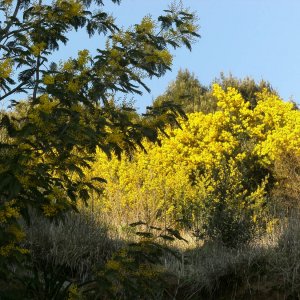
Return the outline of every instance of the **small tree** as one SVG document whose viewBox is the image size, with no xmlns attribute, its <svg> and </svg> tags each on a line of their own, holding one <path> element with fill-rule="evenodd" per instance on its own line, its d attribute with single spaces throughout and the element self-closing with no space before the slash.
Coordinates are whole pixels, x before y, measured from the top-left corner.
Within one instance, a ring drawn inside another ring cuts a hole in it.
<svg viewBox="0 0 300 300">
<path fill-rule="evenodd" d="M 151 109 L 145 118 L 132 118 L 131 107 L 116 107 L 109 101 L 116 92 L 142 94 L 140 87 L 150 90 L 140 78 L 149 77 L 162 77 L 172 66 L 172 56 L 169 51 L 169 47 L 177 48 L 184 45 L 191 49 L 191 43 L 198 37 L 194 14 L 177 5 L 173 5 L 155 22 L 148 16 L 128 30 L 124 30 L 117 27 L 112 16 L 105 12 L 103 0 L 56 0 L 52 2 L 40 0 L 1 0 L 0 7 L 2 20 L 0 30 L 0 101 L 9 101 L 12 106 L 19 105 L 14 96 L 18 93 L 25 93 L 28 100 L 25 113 L 15 115 L 2 112 L 0 116 L 1 131 L 8 137 L 0 141 L 0 276 L 7 280 L 9 265 L 20 253 L 24 252 L 19 243 L 23 235 L 17 221 L 21 216 L 30 222 L 29 211 L 32 208 L 42 215 L 50 218 L 63 217 L 65 212 L 77 208 L 77 199 L 80 198 L 87 202 L 93 185 L 85 179 L 82 168 L 88 168 L 97 147 L 101 148 L 108 156 L 113 151 L 119 155 L 123 151 L 130 151 L 138 146 L 143 148 L 141 140 L 145 137 L 152 141 L 157 141 L 158 131 L 165 123 L 175 121 L 177 115 L 183 113 L 175 106 L 165 105 Z M 98 49 L 95 57 L 86 49 L 79 51 L 77 58 L 71 58 L 64 62 L 50 62 L 49 58 L 52 53 L 59 50 L 61 44 L 68 44 L 67 32 L 84 28 L 90 37 L 96 35 L 107 36 L 105 49 Z M 92 13 L 90 5 L 95 5 L 99 10 Z M 111 0 L 117 5 L 121 0 Z M 99 182 L 105 179 L 93 178 Z"/>
</svg>

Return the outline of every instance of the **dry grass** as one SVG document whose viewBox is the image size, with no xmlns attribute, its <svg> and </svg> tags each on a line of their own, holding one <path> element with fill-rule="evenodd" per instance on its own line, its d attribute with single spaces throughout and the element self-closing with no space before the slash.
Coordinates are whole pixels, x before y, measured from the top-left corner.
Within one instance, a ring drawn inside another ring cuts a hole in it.
<svg viewBox="0 0 300 300">
<path fill-rule="evenodd" d="M 285 216 L 282 213 L 280 221 L 271 232 L 254 240 L 250 244 L 236 249 L 228 248 L 218 242 L 198 242 L 186 233 L 182 234 L 190 243 L 176 241 L 173 246 L 180 255 L 179 260 L 170 254 L 165 256 L 165 267 L 167 271 L 166 284 L 169 291 L 167 299 L 178 299 L 182 300 L 205 299 L 300 299 L 300 211 L 294 209 L 293 213 Z M 114 224 L 113 217 L 107 216 L 84 209 L 80 214 L 69 214 L 64 223 L 55 224 L 40 218 L 34 218 L 31 227 L 27 229 L 28 242 L 34 254 L 45 258 L 53 264 L 65 264 L 82 280 L 89 278 L 95 266 L 101 266 L 118 249 L 127 242 L 137 239 L 131 226 Z"/>
<path fill-rule="evenodd" d="M 73 213 L 69 213 L 65 218 L 64 222 L 60 221 L 56 223 L 36 216 L 32 216 L 32 221 L 30 227 L 26 226 L 27 242 L 34 259 L 39 260 L 56 265 L 63 265 L 68 268 L 72 274 L 80 280 L 84 280 L 89 277 L 92 271 L 95 267 L 99 267 L 105 263 L 108 258 L 124 244 L 120 239 L 109 230 L 109 226 L 104 221 L 98 213 L 93 213 L 90 211 L 83 211 L 79 214 Z"/>
<path fill-rule="evenodd" d="M 215 242 L 197 243 L 191 237 L 189 245 L 182 242 L 173 245 L 180 254 L 180 258 L 176 259 L 171 255 L 165 255 L 165 266 L 168 272 L 167 283 L 169 291 L 169 299 L 180 299 L 184 300 L 199 299 L 300 299 L 300 213 L 294 213 L 293 215 L 283 219 L 272 233 L 266 235 L 246 246 L 236 249 L 227 248 Z M 74 214 L 69 214 L 64 223 L 55 224 L 36 217 L 31 226 L 27 231 L 29 244 L 34 254 L 45 259 L 53 264 L 63 264 L 69 267 L 82 281 L 89 278 L 95 266 L 100 266 L 118 249 L 124 244 L 118 235 L 112 236 L 107 225 L 103 221 L 103 217 L 90 211 L 86 211 L 78 215 Z"/>
<path fill-rule="evenodd" d="M 220 244 L 211 242 L 182 252 L 182 257 L 180 261 L 170 257 L 166 260 L 166 266 L 170 273 L 176 274 L 177 282 L 172 282 L 173 286 L 180 298 L 173 299 L 276 299 L 300 299 L 300 213 L 294 213 L 293 216 L 283 219 L 273 232 L 266 235 L 246 246 L 237 249 L 227 248 Z"/>
</svg>

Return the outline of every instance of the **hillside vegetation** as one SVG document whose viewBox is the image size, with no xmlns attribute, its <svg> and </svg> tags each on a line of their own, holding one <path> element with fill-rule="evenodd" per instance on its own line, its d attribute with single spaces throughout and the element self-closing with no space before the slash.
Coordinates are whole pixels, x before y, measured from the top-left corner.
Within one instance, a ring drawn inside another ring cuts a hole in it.
<svg viewBox="0 0 300 300">
<path fill-rule="evenodd" d="M 237 243 L 250 241 L 255 233 L 271 230 L 278 216 L 274 215 L 274 206 L 292 205 L 293 199 L 281 199 L 275 196 L 275 191 L 282 188 L 283 179 L 279 169 L 289 160 L 297 161 L 300 153 L 300 112 L 294 108 L 293 104 L 282 101 L 279 97 L 265 90 L 256 94 L 257 104 L 253 109 L 235 88 L 228 88 L 225 92 L 217 83 L 213 87 L 213 95 L 217 100 L 217 111 L 210 113 L 197 112 L 188 114 L 188 120 L 181 119 L 177 128 L 168 128 L 166 132 L 167 136 L 161 136 L 161 146 L 145 143 L 146 151 L 135 152 L 131 157 L 123 155 L 120 161 L 115 155 L 112 159 L 107 159 L 104 153 L 98 151 L 92 170 L 93 177 L 101 175 L 108 181 L 103 185 L 104 193 L 96 201 L 99 208 L 112 214 L 116 223 L 127 225 L 134 221 L 141 220 L 153 226 L 164 224 L 192 231 L 202 239 L 217 239 L 230 246 Z M 292 178 L 285 178 L 285 185 L 293 184 Z M 295 173 L 299 171 L 295 165 Z M 285 197 L 293 197 L 288 193 Z"/>
<path fill-rule="evenodd" d="M 166 277 L 167 283 L 162 290 L 168 286 L 176 299 L 233 299 L 264 299 L 298 299 L 300 277 L 297 260 L 300 253 L 300 246 L 298 240 L 300 225 L 297 219 L 299 214 L 300 152 L 300 112 L 293 103 L 285 102 L 273 91 L 264 87 L 253 95 L 254 105 L 234 87 L 223 88 L 215 83 L 207 90 L 217 103 L 212 112 L 196 112 L 187 114 L 187 119 L 180 119 L 177 126 L 166 128 L 165 134 L 161 134 L 159 144 L 143 142 L 145 149 L 126 155 L 108 157 L 99 149 L 91 170 L 87 171 L 89 176 L 102 176 L 108 181 L 98 186 L 104 190 L 100 197 L 94 196 L 92 211 L 99 213 L 107 220 L 109 228 L 120 238 L 126 241 L 137 241 L 136 232 L 145 241 L 153 240 L 170 245 L 179 251 L 181 260 L 168 255 L 163 264 L 170 274 Z M 122 267 L 118 263 L 112 266 L 122 273 Z M 173 294 L 176 289 L 178 296 Z"/>
<path fill-rule="evenodd" d="M 295 103 L 283 101 L 268 82 L 257 83 L 251 78 L 239 79 L 223 76 L 204 87 L 190 71 L 180 71 L 177 77 L 141 116 L 127 98 L 151 91 L 145 80 L 164 76 L 173 66 L 173 50 L 186 46 L 189 51 L 200 36 L 197 15 L 176 1 L 164 10 L 156 20 L 148 15 L 127 29 L 118 23 L 110 13 L 109 1 L 117 9 L 122 0 L 103 1 L 99 0 L 0 0 L 0 99 L 3 109 L 0 113 L 0 300 L 100 300 L 283 299 L 300 299 L 300 213 L 299 209 L 300 179 L 300 112 Z M 95 49 L 80 49 L 77 56 L 58 62 L 56 54 L 78 30 L 84 46 L 81 33 L 86 32 L 86 38 L 96 38 Z M 120 95 L 124 100 L 121 104 L 115 98 Z"/>
</svg>

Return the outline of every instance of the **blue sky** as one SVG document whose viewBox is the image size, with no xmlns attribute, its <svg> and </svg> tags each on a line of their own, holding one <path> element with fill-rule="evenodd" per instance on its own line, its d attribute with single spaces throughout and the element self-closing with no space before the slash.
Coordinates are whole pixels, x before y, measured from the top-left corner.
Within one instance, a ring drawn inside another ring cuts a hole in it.
<svg viewBox="0 0 300 300">
<path fill-rule="evenodd" d="M 300 0 L 183 0 L 184 5 L 197 12 L 199 19 L 201 39 L 195 44 L 191 53 L 184 48 L 176 52 L 172 73 L 168 73 L 165 77 L 158 80 L 154 80 L 149 84 L 152 90 L 150 95 L 146 94 L 141 97 L 137 97 L 137 106 L 141 109 L 150 104 L 153 99 L 164 91 L 170 81 L 174 79 L 180 68 L 186 68 L 195 73 L 202 83 L 208 84 L 222 72 L 226 74 L 230 73 L 240 78 L 250 76 L 259 81 L 263 79 L 268 80 L 285 100 L 292 98 L 300 104 Z M 149 13 L 156 17 L 172 1 L 150 0 L 123 0 L 121 7 L 114 6 L 114 14 L 123 25 L 137 22 L 142 16 Z"/>
<path fill-rule="evenodd" d="M 151 104 L 153 99 L 164 92 L 170 82 L 176 78 L 178 70 L 187 68 L 197 76 L 201 83 L 207 85 L 222 72 L 226 74 L 230 73 L 239 78 L 250 76 L 259 81 L 263 79 L 268 80 L 285 100 L 293 99 L 300 105 L 300 0 L 182 0 L 183 4 L 198 14 L 201 38 L 193 47 L 194 51 L 190 52 L 186 49 L 180 49 L 175 52 L 174 62 L 172 72 L 167 73 L 165 77 L 147 82 L 152 91 L 149 95 L 146 91 L 142 96 L 134 96 L 139 111 L 143 112 L 146 106 Z M 115 5 L 109 0 L 104 0 L 105 5 L 104 9 L 113 13 L 119 25 L 129 26 L 138 22 L 148 13 L 157 18 L 172 0 L 122 0 L 121 5 Z M 85 48 L 92 50 L 103 46 L 103 38 L 96 37 L 89 40 L 83 32 L 69 34 L 70 43 L 54 55 L 54 59 L 65 59 L 71 56 L 75 56 L 78 50 Z"/>
<path fill-rule="evenodd" d="M 141 97 L 136 97 L 138 106 L 142 111 L 145 106 L 150 104 L 153 99 L 164 91 L 171 80 L 175 79 L 177 73 L 180 68 L 186 68 L 193 72 L 203 84 L 208 84 L 222 72 L 226 74 L 230 73 L 240 78 L 250 76 L 259 81 L 263 79 L 268 80 L 286 101 L 292 98 L 300 104 L 300 0 L 183 0 L 184 5 L 197 12 L 199 19 L 201 39 L 195 44 L 191 53 L 184 48 L 176 52 L 174 60 L 173 71 L 163 78 L 149 82 L 151 94 L 146 93 Z M 115 16 L 121 24 L 129 25 L 138 22 L 147 12 L 157 17 L 165 7 L 173 1 L 166 0 L 123 0 L 121 6 L 110 6 Z"/>
</svg>

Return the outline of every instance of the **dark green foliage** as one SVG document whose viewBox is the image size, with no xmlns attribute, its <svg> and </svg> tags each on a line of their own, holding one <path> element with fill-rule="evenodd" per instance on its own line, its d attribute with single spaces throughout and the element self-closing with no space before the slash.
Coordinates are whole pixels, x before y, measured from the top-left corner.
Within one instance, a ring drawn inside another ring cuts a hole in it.
<svg viewBox="0 0 300 300">
<path fill-rule="evenodd" d="M 118 107 L 110 101 L 116 92 L 142 94 L 140 87 L 150 90 L 140 79 L 146 77 L 162 77 L 171 67 L 171 57 L 168 51 L 168 47 L 176 48 L 185 45 L 190 49 L 190 45 L 198 35 L 194 30 L 194 15 L 179 6 L 173 6 L 158 19 L 158 27 L 154 27 L 154 21 L 145 19 L 130 30 L 121 30 L 115 25 L 112 17 L 106 13 L 104 4 L 101 0 L 63 1 L 44 1 L 19 0 L 15 1 L 0 1 L 1 18 L 0 35 L 1 60 L 0 69 L 0 99 L 15 108 L 15 113 L 2 112 L 0 116 L 0 130 L 4 135 L 0 142 L 0 208 L 4 211 L 0 224 L 0 249 L 5 255 L 0 254 L 0 270 L 7 275 L 11 265 L 15 264 L 21 241 L 19 234 L 8 234 L 9 230 L 18 228 L 17 220 L 20 215 L 30 224 L 30 209 L 34 210 L 40 215 L 51 219 L 64 218 L 67 211 L 77 209 L 78 198 L 88 204 L 91 191 L 102 192 L 84 177 L 97 148 L 101 149 L 109 156 L 113 152 L 120 156 L 123 151 L 130 153 L 139 146 L 143 148 L 142 141 L 145 137 L 153 142 L 158 140 L 158 133 L 168 123 L 176 122 L 176 116 L 184 114 L 175 106 L 171 104 L 151 110 L 145 117 L 138 117 L 132 112 L 131 105 Z M 87 50 L 79 51 L 77 58 L 71 58 L 65 62 L 56 63 L 48 60 L 52 52 L 60 49 L 60 45 L 68 43 L 67 32 L 81 28 L 86 30 L 89 36 L 107 36 L 105 49 L 97 49 L 97 55 L 92 57 Z M 23 109 L 14 96 L 19 93 L 26 94 L 27 101 Z M 92 3 L 100 9 L 94 12 L 89 10 Z M 54 299 L 47 294 L 44 299 Z M 48 271 L 56 276 L 56 270 Z M 39 273 L 34 280 L 40 280 Z M 105 181 L 96 177 L 96 181 Z M 13 210 L 13 215 L 9 214 L 9 210 Z M 118 4 L 119 0 L 112 0 Z"/>
<path fill-rule="evenodd" d="M 180 70 L 177 75 L 175 81 L 171 82 L 165 93 L 157 98 L 154 103 L 154 106 L 166 102 L 171 101 L 182 106 L 183 110 L 187 113 L 195 112 L 200 111 L 206 112 L 210 112 L 215 109 L 215 104 L 206 96 L 208 92 L 208 88 L 202 85 L 201 84 L 194 74 L 191 73 L 187 70 Z"/>
<path fill-rule="evenodd" d="M 168 285 L 168 280 L 170 277 L 164 266 L 164 259 L 167 254 L 171 254 L 175 259 L 179 259 L 177 252 L 173 251 L 166 245 L 156 242 L 156 239 L 161 239 L 167 242 L 171 242 L 176 239 L 180 240 L 184 240 L 180 235 L 178 231 L 170 228 L 163 229 L 151 226 L 143 221 L 139 221 L 134 223 L 130 224 L 131 227 L 144 226 L 144 230 L 135 232 L 141 239 L 139 242 L 131 243 L 125 248 L 122 249 L 113 255 L 112 259 L 108 261 L 104 269 L 98 273 L 99 276 L 95 283 L 96 288 L 92 293 L 96 299 L 154 299 L 170 299 L 167 289 Z"/>
<path fill-rule="evenodd" d="M 276 94 L 270 83 L 262 80 L 257 84 L 254 79 L 247 77 L 243 79 L 239 79 L 229 74 L 229 76 L 225 76 L 224 73 L 220 73 L 220 78 L 216 78 L 210 86 L 206 86 L 202 85 L 195 75 L 187 70 L 179 70 L 176 79 L 172 82 L 170 84 L 164 94 L 156 98 L 153 106 L 166 102 L 172 102 L 181 105 L 183 110 L 187 113 L 198 112 L 209 113 L 214 111 L 217 109 L 216 100 L 212 93 L 212 84 L 217 83 L 225 90 L 229 87 L 236 88 L 241 94 L 245 100 L 250 102 L 252 108 L 256 107 L 256 93 L 260 92 L 264 89 Z"/>
</svg>

